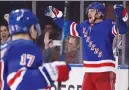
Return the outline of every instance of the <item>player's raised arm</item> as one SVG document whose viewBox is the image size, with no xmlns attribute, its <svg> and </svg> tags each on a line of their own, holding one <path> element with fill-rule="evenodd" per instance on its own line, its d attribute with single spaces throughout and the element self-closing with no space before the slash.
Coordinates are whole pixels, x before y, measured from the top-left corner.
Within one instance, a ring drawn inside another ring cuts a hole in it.
<svg viewBox="0 0 129 90">
<path fill-rule="evenodd" d="M 63 30 L 63 27 L 67 28 L 64 30 L 68 30 L 63 32 L 69 33 L 73 36 L 77 36 L 77 37 L 81 36 L 81 30 L 79 29 L 80 27 L 80 25 L 75 22 L 73 22 L 69 20 L 65 20 L 63 19 L 63 15 L 62 11 L 61 11 L 56 8 L 52 6 L 48 6 L 45 11 L 45 15 L 51 17 L 59 27 Z"/>
<path fill-rule="evenodd" d="M 126 10 L 123 6 L 122 4 L 116 4 L 115 6 L 114 4 L 114 8 L 113 6 L 116 17 L 116 22 L 114 23 L 112 23 L 112 27 L 113 25 L 112 29 L 112 33 L 115 37 L 117 34 L 126 34 L 127 32 L 127 28 L 128 30 L 126 23 L 125 23 L 128 19 L 128 14 Z"/>
</svg>

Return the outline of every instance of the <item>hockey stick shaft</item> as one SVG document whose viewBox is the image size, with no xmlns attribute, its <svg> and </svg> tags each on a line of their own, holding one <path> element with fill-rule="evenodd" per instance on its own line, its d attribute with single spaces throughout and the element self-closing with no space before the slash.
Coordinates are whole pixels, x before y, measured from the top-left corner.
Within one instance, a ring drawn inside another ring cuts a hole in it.
<svg viewBox="0 0 129 90">
<path fill-rule="evenodd" d="M 62 34 L 61 42 L 62 42 L 60 53 L 61 54 L 63 54 L 64 44 L 65 34 L 64 33 L 65 29 L 64 31 L 65 27 L 65 24 L 63 27 Z M 64 14 L 64 20 L 68 19 L 67 18 L 67 14 L 68 6 L 68 1 L 65 1 Z"/>
<path fill-rule="evenodd" d="M 119 45 L 118 47 L 120 39 L 119 34 L 119 27 L 120 23 L 119 16 L 116 16 L 116 20 L 117 24 L 116 25 L 117 36 L 117 40 L 116 44 L 117 42 L 116 51 L 116 70 L 118 68 L 118 64 L 119 56 Z"/>
<path fill-rule="evenodd" d="M 64 34 L 65 24 L 63 27 L 62 33 L 61 44 L 62 42 L 60 53 L 60 55 L 62 55 L 64 50 L 64 45 L 65 33 Z M 69 2 L 67 1 L 65 1 L 64 12 L 64 20 L 68 19 L 67 18 L 67 11 Z M 61 82 L 58 82 L 58 90 L 61 90 Z"/>
</svg>

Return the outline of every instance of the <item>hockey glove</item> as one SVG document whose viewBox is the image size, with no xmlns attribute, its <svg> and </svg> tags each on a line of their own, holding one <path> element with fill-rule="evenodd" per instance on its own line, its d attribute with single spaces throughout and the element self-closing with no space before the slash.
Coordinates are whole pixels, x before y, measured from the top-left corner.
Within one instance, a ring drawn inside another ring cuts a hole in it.
<svg viewBox="0 0 129 90">
<path fill-rule="evenodd" d="M 57 82 L 65 81 L 69 79 L 69 71 L 72 69 L 64 62 L 58 61 L 54 61 L 56 62 L 48 63 L 44 64 L 43 67 L 38 68 L 40 69 L 40 72 L 42 69 L 43 73 L 45 73 L 45 74 L 50 82 L 59 81 Z"/>
<path fill-rule="evenodd" d="M 63 15 L 62 11 L 61 11 L 56 8 L 52 6 L 48 6 L 45 11 L 45 15 L 50 17 L 54 19 L 57 18 L 61 18 Z"/>
<path fill-rule="evenodd" d="M 115 5 L 114 6 L 114 10 L 117 17 L 118 18 L 122 19 L 125 23 L 128 19 L 128 14 L 126 10 L 123 6 L 122 4 L 117 4 Z"/>
</svg>

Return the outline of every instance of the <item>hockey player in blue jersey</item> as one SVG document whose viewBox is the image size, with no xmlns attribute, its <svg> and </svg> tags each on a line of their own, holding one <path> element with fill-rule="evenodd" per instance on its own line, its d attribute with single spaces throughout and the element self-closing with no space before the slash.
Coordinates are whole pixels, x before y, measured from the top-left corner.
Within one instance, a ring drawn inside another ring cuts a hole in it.
<svg viewBox="0 0 129 90">
<path fill-rule="evenodd" d="M 65 64 L 65 62 L 57 62 L 43 64 L 43 60 L 42 53 L 40 50 L 40 49 L 35 43 L 36 38 L 41 34 L 40 30 L 40 26 L 39 26 L 37 17 L 30 11 L 27 9 L 16 9 L 18 10 L 14 10 L 9 14 L 8 23 L 9 30 L 11 37 L 12 35 L 12 40 L 4 50 L 2 50 L 1 54 L 1 58 L 2 60 L 0 61 L 1 67 L 1 77 L 2 85 L 1 90 L 49 90 L 52 84 L 53 86 L 54 81 L 59 81 L 57 82 L 65 81 L 68 79 L 69 71 L 70 68 Z"/>
<path fill-rule="evenodd" d="M 127 32 L 127 26 L 125 22 L 128 18 L 128 15 L 122 5 L 114 5 L 114 10 L 117 17 L 116 20 L 117 20 L 115 24 L 112 20 L 104 18 L 105 14 L 105 8 L 101 3 L 97 2 L 93 2 L 87 7 L 86 12 L 87 16 L 88 14 L 88 20 L 86 20 L 80 24 L 78 24 L 69 20 L 65 20 L 65 21 L 62 19 L 63 13 L 59 10 L 58 9 L 51 6 L 48 6 L 45 11 L 45 15 L 50 17 L 53 18 L 53 19 L 58 26 L 62 28 L 63 32 L 68 33 L 69 33 L 74 36 L 80 37 L 81 36 L 82 37 L 83 55 L 83 62 L 85 70 L 85 73 L 82 86 L 82 90 L 115 90 L 115 82 L 116 78 L 115 73 L 115 60 L 113 55 L 112 44 L 114 37 L 118 34 L 116 26 L 117 27 L 118 25 L 119 29 L 119 34 L 126 34 Z M 63 28 L 63 27 L 65 27 L 64 31 Z"/>
</svg>

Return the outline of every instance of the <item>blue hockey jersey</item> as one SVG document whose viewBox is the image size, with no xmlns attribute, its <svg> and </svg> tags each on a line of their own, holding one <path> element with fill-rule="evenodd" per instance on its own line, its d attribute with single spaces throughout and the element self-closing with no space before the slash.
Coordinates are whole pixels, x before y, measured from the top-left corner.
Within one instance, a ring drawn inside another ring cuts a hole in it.
<svg viewBox="0 0 129 90">
<path fill-rule="evenodd" d="M 57 25 L 62 29 L 65 29 L 62 31 L 66 34 L 67 33 L 69 33 L 74 36 L 80 37 L 81 35 L 82 39 L 83 61 L 85 69 L 86 67 L 85 71 L 88 72 L 102 72 L 111 71 L 115 71 L 115 60 L 113 54 L 112 45 L 114 37 L 117 35 L 116 25 L 115 24 L 112 20 L 108 19 L 105 19 L 101 22 L 93 24 L 90 24 L 87 20 L 80 24 L 75 23 L 68 20 L 64 21 L 64 20 L 60 18 L 57 18 L 54 20 Z M 123 22 L 121 22 L 120 27 L 119 25 L 120 29 L 119 33 L 121 34 L 125 34 L 127 31 L 127 27 L 125 23 Z"/>
<path fill-rule="evenodd" d="M 29 40 L 25 40 L 21 39 L 19 40 L 11 41 L 8 46 L 8 47 L 3 50 L 2 51 L 1 60 L 1 77 L 2 85 L 1 90 L 37 90 L 41 89 L 43 90 L 47 90 L 46 88 L 50 86 L 55 81 L 51 80 L 51 79 L 46 70 L 44 68 L 44 72 L 40 69 L 39 68 L 43 63 L 43 59 L 42 54 L 39 48 L 39 47 L 35 46 L 37 45 L 32 42 L 34 41 Z"/>
</svg>

